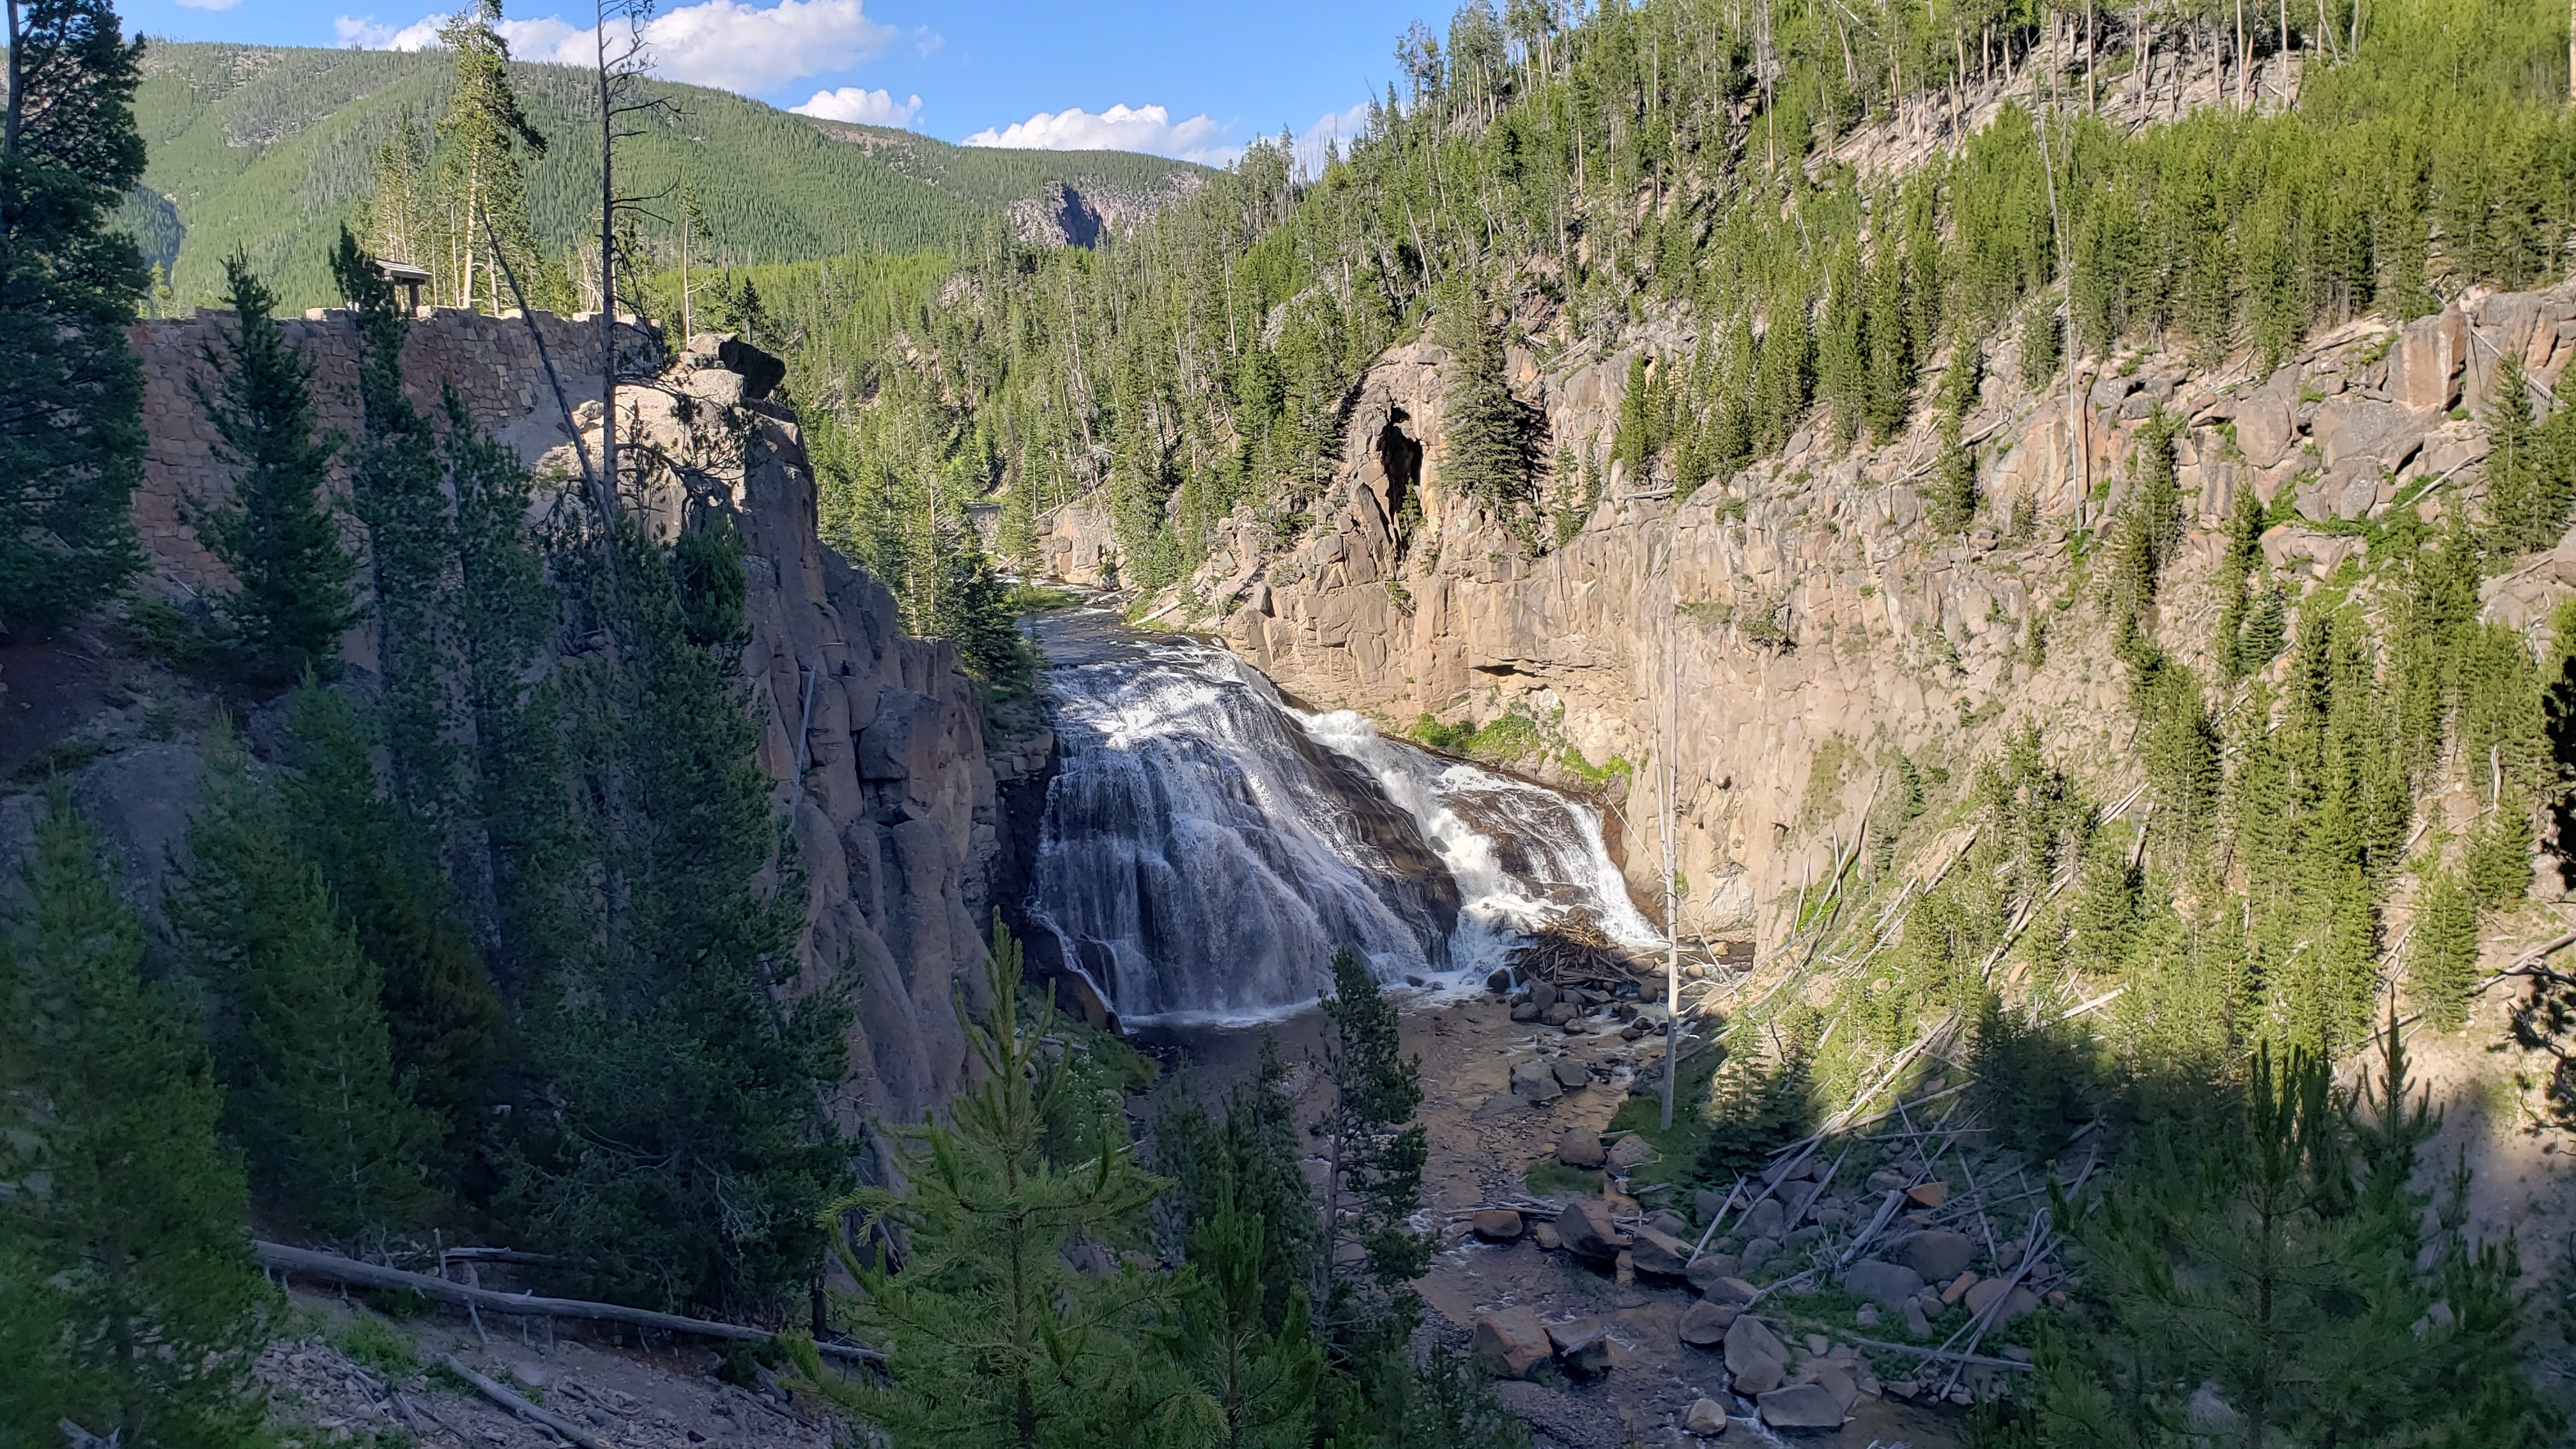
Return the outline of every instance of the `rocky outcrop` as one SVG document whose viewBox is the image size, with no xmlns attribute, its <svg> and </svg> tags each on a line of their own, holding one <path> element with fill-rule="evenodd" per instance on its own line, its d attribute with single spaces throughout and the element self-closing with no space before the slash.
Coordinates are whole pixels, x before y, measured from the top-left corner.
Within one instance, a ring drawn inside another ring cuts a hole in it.
<svg viewBox="0 0 2576 1449">
<path fill-rule="evenodd" d="M 1811 427 L 1777 456 L 1676 503 L 1668 477 L 1630 479 L 1614 464 L 1578 533 L 1536 554 L 1445 480 L 1448 446 L 1440 423 L 1453 369 L 1445 350 L 1420 340 L 1391 349 L 1359 382 L 1335 482 L 1305 539 L 1278 550 L 1248 517 L 1216 533 L 1205 567 L 1158 611 L 1203 601 L 1205 622 L 1296 696 L 1404 725 L 1422 714 L 1484 722 L 1517 710 L 1539 725 L 1554 749 L 1639 766 L 1600 785 L 1623 820 L 1628 875 L 1641 884 L 1656 876 L 1666 715 L 1676 717 L 1676 858 L 1689 887 L 1679 923 L 1691 935 L 1754 929 L 1770 945 L 1803 884 L 1829 879 L 1851 849 L 1889 749 L 1973 760 L 2006 731 L 2035 721 L 2085 769 L 2116 769 L 2121 676 L 2091 647 L 2048 648 L 2101 626 L 2099 598 L 2080 587 L 2079 553 L 2124 503 L 2136 432 L 2157 408 L 2183 425 L 2176 452 L 2190 530 L 2162 599 L 2174 619 L 2194 611 L 2240 491 L 2270 505 L 2287 490 L 2298 515 L 2263 536 L 2273 568 L 2322 578 L 2365 545 L 2357 525 L 2404 506 L 2436 520 L 2483 486 L 2483 408 L 2500 358 L 2512 354 L 2547 389 L 2576 357 L 2576 287 L 2543 293 L 2469 296 L 2437 315 L 2397 325 L 2366 318 L 2322 336 L 2266 376 L 2156 353 L 2085 368 L 2077 397 L 2019 389 L 2014 344 L 2002 342 L 1962 433 L 1977 457 L 1984 511 L 1968 532 L 1944 533 L 1926 517 L 1938 433 L 1928 412 L 1887 446 L 1843 450 Z M 1699 340 L 1677 320 L 1635 326 L 1618 347 L 1541 365 L 1515 349 L 1511 385 L 1547 417 L 1549 451 L 1606 458 L 1631 358 L 1674 366 Z M 1041 550 L 1058 576 L 1096 582 L 1115 560 L 1105 521 L 1077 507 L 1048 519 Z M 2491 616 L 2529 625 L 2576 581 L 2576 547 L 2489 587 Z M 1544 758 L 1522 766 L 1590 787 Z M 1552 502 L 1569 497 L 1574 480 L 1546 480 Z"/>
<path fill-rule="evenodd" d="M 980 705 L 950 645 L 905 636 L 888 590 L 819 541 L 815 481 L 793 412 L 761 397 L 772 360 L 716 336 L 698 337 L 654 381 L 620 390 L 621 435 L 646 439 L 681 466 L 631 501 L 657 529 L 676 527 L 689 499 L 729 510 L 747 546 L 744 674 L 764 727 L 759 752 L 809 886 L 794 992 L 843 987 L 854 1005 L 850 1075 L 837 1104 L 844 1126 L 858 1127 L 870 1112 L 915 1119 L 962 1083 L 967 1056 L 953 1001 L 981 994 L 993 873 L 1009 852 Z M 137 323 L 133 341 L 145 364 L 152 459 L 135 507 L 156 578 L 179 594 L 228 586 L 220 568 L 179 521 L 181 500 L 219 498 L 231 487 L 186 389 L 204 342 L 231 330 L 229 315 L 201 313 L 195 320 Z M 477 424 L 516 446 L 533 465 L 573 470 L 571 440 L 522 322 L 439 310 L 414 325 L 404 356 L 408 391 L 428 405 L 452 382 Z M 151 900 L 155 875 L 182 834 L 202 762 L 188 743 L 118 745 L 74 776 L 72 794 L 130 866 L 137 899 Z M 315 364 L 322 421 L 354 429 L 354 341 L 345 316 L 326 314 L 283 325 Z M 586 319 L 542 319 L 550 351 L 575 397 L 596 392 L 595 328 Z M 39 805 L 26 795 L 0 801 L 0 868 L 24 850 Z M 1042 735 L 1002 751 L 1006 776 L 1042 772 L 1050 748 Z M 598 404 L 575 409 L 596 453 Z"/>
</svg>

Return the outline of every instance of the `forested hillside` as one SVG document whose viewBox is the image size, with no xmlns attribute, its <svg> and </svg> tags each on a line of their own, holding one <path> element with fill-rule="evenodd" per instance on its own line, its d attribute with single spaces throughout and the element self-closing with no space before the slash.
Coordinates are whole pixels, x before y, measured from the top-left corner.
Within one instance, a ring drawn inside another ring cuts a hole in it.
<svg viewBox="0 0 2576 1449">
<path fill-rule="evenodd" d="M 399 52 L 152 43 L 135 109 L 149 153 L 142 196 L 126 212 L 150 260 L 167 268 L 175 306 L 207 304 L 221 289 L 221 260 L 241 248 L 292 309 L 335 301 L 326 265 L 334 231 L 376 187 L 379 149 L 405 125 L 423 134 L 448 107 L 454 66 L 446 51 Z M 626 146 L 620 161 L 642 194 L 689 186 L 707 227 L 694 243 L 719 258 L 748 262 L 947 247 L 1000 219 L 1010 204 L 1056 183 L 1107 185 L 1148 196 L 1204 171 L 1189 164 L 1120 153 L 1061 154 L 957 147 L 910 133 L 811 121 L 722 90 L 656 82 L 675 109 Z M 511 64 L 510 81 L 548 149 L 527 166 L 528 219 L 559 267 L 565 246 L 596 222 L 597 108 L 583 73 L 560 66 Z M 677 192 L 661 210 L 677 226 Z"/>
</svg>

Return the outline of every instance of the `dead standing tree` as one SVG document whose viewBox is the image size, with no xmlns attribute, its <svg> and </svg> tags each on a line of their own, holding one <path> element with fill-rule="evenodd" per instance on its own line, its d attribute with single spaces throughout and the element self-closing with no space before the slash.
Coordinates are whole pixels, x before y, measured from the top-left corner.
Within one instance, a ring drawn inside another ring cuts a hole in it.
<svg viewBox="0 0 2576 1449">
<path fill-rule="evenodd" d="M 594 33 L 601 150 L 599 178 L 601 206 L 598 263 L 603 416 L 600 459 L 606 507 L 613 511 L 621 475 L 617 439 L 617 391 L 619 363 L 616 278 L 619 261 L 619 221 L 655 197 L 619 195 L 614 178 L 617 142 L 642 134 L 641 117 L 673 110 L 670 100 L 649 93 L 646 82 L 652 68 L 648 33 L 655 0 L 594 0 L 596 24 Z"/>
</svg>

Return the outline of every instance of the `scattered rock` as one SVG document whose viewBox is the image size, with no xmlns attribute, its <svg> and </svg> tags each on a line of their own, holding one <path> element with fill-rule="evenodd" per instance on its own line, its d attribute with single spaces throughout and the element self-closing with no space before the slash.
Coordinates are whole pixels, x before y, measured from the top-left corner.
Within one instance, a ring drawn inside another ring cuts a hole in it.
<svg viewBox="0 0 2576 1449">
<path fill-rule="evenodd" d="M 1944 1307 L 1955 1303 L 1980 1281 L 1978 1275 L 1971 1271 L 1962 1273 L 1942 1289 L 1939 1296 Z"/>
<path fill-rule="evenodd" d="M 1929 1337 L 1930 1324 L 1920 1305 L 1919 1300 L 1909 1299 L 1901 1305 L 1900 1311 L 1908 1333 L 1917 1338 Z"/>
<path fill-rule="evenodd" d="M 1764 1424 L 1774 1428 L 1795 1429 L 1839 1429 L 1845 1417 L 1843 1408 L 1831 1391 L 1820 1384 L 1807 1383 L 1760 1393 L 1757 1397 L 1760 1416 Z"/>
<path fill-rule="evenodd" d="M 1557 1358 L 1569 1371 L 1586 1376 L 1598 1376 L 1612 1368 L 1612 1344 L 1607 1332 L 1597 1320 L 1577 1319 L 1566 1324 L 1547 1325 L 1546 1333 L 1554 1346 Z"/>
<path fill-rule="evenodd" d="M 1506 1209 L 1487 1209 L 1475 1212 L 1471 1219 L 1472 1230 L 1480 1238 L 1494 1242 L 1510 1242 L 1518 1239 L 1524 1233 L 1524 1224 L 1520 1212 Z"/>
<path fill-rule="evenodd" d="M 1928 1210 L 1940 1208 L 1948 1199 L 1950 1188 L 1947 1182 L 1936 1179 L 1913 1187 L 1907 1191 L 1907 1199 L 1913 1206 Z"/>
<path fill-rule="evenodd" d="M 1729 1329 L 1742 1312 L 1738 1304 L 1703 1300 L 1693 1303 L 1681 1316 L 1676 1330 L 1682 1342 L 1701 1347 L 1714 1347 L 1722 1344 Z"/>
<path fill-rule="evenodd" d="M 1720 1436 L 1726 1431 L 1727 1417 L 1724 1407 L 1712 1399 L 1702 1398 L 1694 1402 L 1686 1414 L 1683 1425 L 1685 1432 L 1702 1437 Z"/>
<path fill-rule="evenodd" d="M 1855 1325 L 1864 1328 L 1876 1328 L 1880 1321 L 1879 1309 L 1875 1303 L 1863 1302 L 1855 1312 Z"/>
<path fill-rule="evenodd" d="M 1649 1216 L 1648 1223 L 1666 1234 L 1687 1239 L 1691 1236 L 1689 1221 L 1680 1213 L 1669 1208 L 1660 1208 Z"/>
<path fill-rule="evenodd" d="M 1750 1396 L 1761 1394 L 1779 1386 L 1786 1374 L 1787 1350 L 1761 1319 L 1740 1313 L 1723 1337 L 1725 1360 L 1736 1392 Z"/>
<path fill-rule="evenodd" d="M 1554 1101 L 1563 1095 L 1562 1089 L 1544 1063 L 1531 1061 L 1515 1065 L 1511 1073 L 1511 1088 L 1514 1095 L 1538 1102 Z"/>
<path fill-rule="evenodd" d="M 1567 1249 L 1578 1256 L 1603 1262 L 1613 1261 L 1630 1243 L 1630 1238 L 1617 1230 L 1605 1205 L 1589 1199 L 1575 1201 L 1560 1213 L 1554 1224 Z"/>
<path fill-rule="evenodd" d="M 1931 1229 L 1913 1234 L 1904 1242 L 1898 1258 L 1929 1282 L 1943 1282 L 1954 1278 L 1967 1267 L 1974 1254 L 1974 1243 L 1965 1233 L 1947 1229 Z"/>
<path fill-rule="evenodd" d="M 1534 982 L 1531 986 L 1528 999 L 1531 1004 L 1543 1011 L 1558 1003 L 1558 993 L 1553 984 L 1542 979 Z"/>
<path fill-rule="evenodd" d="M 1531 1227 L 1531 1236 L 1541 1249 L 1547 1251 L 1559 1251 L 1564 1245 L 1562 1236 L 1552 1223 L 1540 1222 Z"/>
<path fill-rule="evenodd" d="M 1727 1200 L 1725 1194 L 1705 1189 L 1695 1190 L 1692 1196 L 1692 1207 L 1697 1220 L 1704 1223 L 1711 1221 L 1722 1211 Z"/>
<path fill-rule="evenodd" d="M 1842 1364 L 1829 1360 L 1809 1365 L 1806 1375 L 1813 1383 L 1826 1389 L 1833 1395 L 1838 1412 L 1847 1415 L 1860 1396 L 1859 1386 L 1849 1371 Z"/>
<path fill-rule="evenodd" d="M 1606 1159 L 1606 1153 L 1598 1133 L 1587 1128 L 1573 1128 L 1566 1131 L 1557 1144 L 1556 1159 L 1565 1166 L 1587 1170 L 1602 1168 Z"/>
<path fill-rule="evenodd" d="M 1579 1014 L 1579 1009 L 1571 1003 L 1560 1000 L 1542 1011 L 1540 1020 L 1548 1025 L 1561 1027 L 1571 1025 Z"/>
<path fill-rule="evenodd" d="M 1513 1004 L 1510 1011 L 1510 1019 L 1516 1023 L 1533 1023 L 1539 1021 L 1543 1009 L 1532 1002 L 1524 1001 Z"/>
<path fill-rule="evenodd" d="M 1827 1354 L 1832 1342 L 1822 1334 L 1806 1334 L 1802 1341 L 1809 1355 L 1821 1357 Z"/>
<path fill-rule="evenodd" d="M 1774 1197 L 1757 1204 L 1748 1211 L 1737 1227 L 1747 1239 L 1776 1239 L 1782 1230 L 1786 1210 Z"/>
<path fill-rule="evenodd" d="M 1883 1194 L 1890 1191 L 1902 1191 L 1908 1186 L 1909 1175 L 1888 1167 L 1872 1172 L 1866 1181 L 1867 1190 L 1874 1194 Z"/>
<path fill-rule="evenodd" d="M 1687 1265 L 1685 1275 L 1690 1286 L 1696 1293 L 1709 1294 L 1721 1280 L 1736 1278 L 1737 1269 L 1736 1259 L 1731 1255 L 1713 1252 L 1703 1252 L 1698 1258 Z"/>
<path fill-rule="evenodd" d="M 1652 1159 L 1657 1155 L 1653 1145 L 1639 1133 L 1629 1133 L 1611 1147 L 1608 1154 L 1609 1162 L 1615 1167 L 1623 1169 L 1632 1168 Z"/>
<path fill-rule="evenodd" d="M 2005 1279 L 1987 1279 L 1967 1289 L 1964 1297 L 1971 1314 L 1983 1314 L 2001 1298 L 2000 1306 L 1994 1308 L 1989 1324 L 1999 1326 L 2036 1309 L 2040 1300 L 2027 1288 L 2012 1286 L 2007 1296 Z"/>
<path fill-rule="evenodd" d="M 1546 1440 L 1573 1449 L 1623 1449 L 1630 1442 L 1625 1425 L 1615 1415 L 1605 1414 L 1589 1402 L 1579 1402 L 1568 1394 L 1534 1382 L 1507 1381 L 1494 1386 L 1497 1403 L 1544 1435 Z"/>
<path fill-rule="evenodd" d="M 1780 1244 L 1769 1237 L 1758 1237 L 1746 1243 L 1740 1255 L 1740 1263 L 1747 1274 L 1752 1272 L 1780 1250 Z"/>
<path fill-rule="evenodd" d="M 1855 1296 L 1899 1310 L 1924 1288 L 1924 1280 L 1912 1268 L 1875 1259 L 1864 1259 L 1854 1264 L 1844 1275 L 1844 1288 Z"/>
<path fill-rule="evenodd" d="M 1651 1275 L 1665 1277 L 1681 1277 L 1685 1275 L 1691 1249 L 1689 1244 L 1652 1226 L 1641 1226 L 1633 1236 L 1631 1251 L 1636 1270 Z"/>
<path fill-rule="evenodd" d="M 1590 1085 L 1591 1077 L 1589 1071 L 1583 1064 L 1570 1058 L 1558 1058 L 1551 1065 L 1551 1070 L 1557 1082 L 1564 1088 L 1571 1090 Z"/>
<path fill-rule="evenodd" d="M 1515 1305 L 1481 1316 L 1471 1338 L 1470 1353 L 1478 1362 L 1501 1377 L 1518 1379 L 1550 1357 L 1554 1346 L 1532 1309 Z"/>
</svg>

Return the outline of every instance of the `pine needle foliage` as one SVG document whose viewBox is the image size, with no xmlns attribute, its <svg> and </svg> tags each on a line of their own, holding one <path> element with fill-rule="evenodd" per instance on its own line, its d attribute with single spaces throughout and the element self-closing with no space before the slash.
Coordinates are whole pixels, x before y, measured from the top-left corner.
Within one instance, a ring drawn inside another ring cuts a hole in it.
<svg viewBox="0 0 2576 1449">
<path fill-rule="evenodd" d="M 147 287 L 144 262 L 127 234 L 110 226 L 113 211 L 144 170 L 144 147 L 129 105 L 140 77 L 141 41 L 126 41 L 110 0 L 24 0 L 9 10 L 5 127 L 0 127 L 0 348 L 11 360 L 11 382 L 0 408 L 0 571 L 0 621 L 49 627 L 71 620 L 114 594 L 143 563 L 128 510 L 145 453 L 141 371 L 123 336 Z"/>
<path fill-rule="evenodd" d="M 836 1299 L 834 1320 L 888 1353 L 883 1378 L 845 1383 L 814 1373 L 826 1393 L 903 1444 L 1058 1446 L 1148 1442 L 1165 1396 L 1134 1348 L 1151 1316 L 1168 1310 L 1170 1285 L 1131 1264 L 1096 1278 L 1066 1260 L 1076 1243 L 1114 1243 L 1133 1229 L 1164 1182 L 1139 1168 L 1121 1126 L 1088 1161 L 1059 1165 L 1045 1151 L 1050 1109 L 1074 1080 L 1046 1042 L 1054 1018 L 1051 993 L 1023 1018 L 1020 947 L 997 921 L 984 986 L 991 1006 L 981 1021 L 956 1001 L 980 1083 L 952 1104 L 952 1126 L 932 1119 L 900 1131 L 903 1192 L 867 1187 L 834 1201 L 829 1215 L 853 1220 L 860 1238 L 882 1242 L 899 1226 L 900 1268 L 880 1252 L 869 1261 L 835 1243 L 861 1290 Z"/>
<path fill-rule="evenodd" d="M 187 858 L 164 902 L 187 969 L 225 1006 L 216 1046 L 227 1093 L 226 1126 L 245 1152 L 257 1198 L 279 1217 L 344 1242 L 370 1242 L 411 1226 L 436 1199 L 425 1172 L 440 1126 L 414 1101 L 412 1076 L 396 1069 L 377 968 L 342 923 L 319 870 L 296 843 L 292 823 L 270 790 L 254 779 L 237 743 L 218 739 L 205 798 L 190 826 Z"/>
<path fill-rule="evenodd" d="M 236 325 L 223 352 L 208 342 L 202 358 L 216 385 L 191 377 L 190 389 L 223 442 L 220 456 L 239 471 L 231 498 L 203 503 L 192 518 L 200 537 L 232 573 L 238 587 L 217 601 L 239 669 L 253 683 L 282 686 L 311 673 L 327 677 L 338 669 L 341 634 L 360 616 L 350 589 L 356 560 L 342 543 L 340 527 L 324 498 L 332 465 L 345 439 L 317 428 L 311 391 L 312 367 L 295 352 L 273 320 L 275 297 L 239 256 L 227 260 L 225 276 Z"/>
<path fill-rule="evenodd" d="M 11 1368 L 0 1376 L 0 1438 L 15 1444 L 53 1443 L 66 1417 L 92 1433 L 176 1449 L 227 1449 L 256 1443 L 263 1401 L 252 1363 L 266 1343 L 274 1296 L 252 1260 L 243 1227 L 248 1207 L 240 1163 L 216 1135 L 223 1102 L 188 1005 L 175 990 L 144 980 L 145 930 L 102 862 L 98 838 L 59 790 L 50 796 L 22 871 L 24 905 L 0 951 L 0 1180 L 18 1188 L 0 1197 L 0 1333 Z"/>
</svg>

